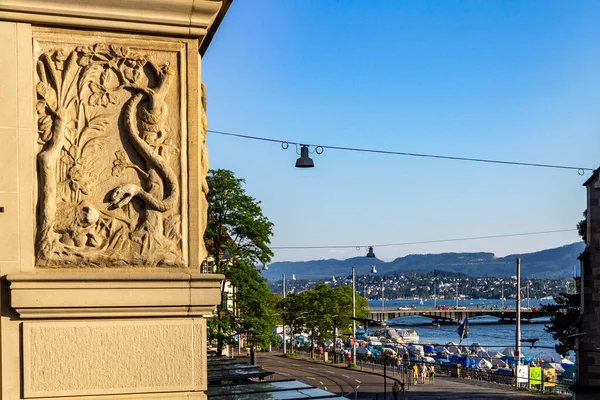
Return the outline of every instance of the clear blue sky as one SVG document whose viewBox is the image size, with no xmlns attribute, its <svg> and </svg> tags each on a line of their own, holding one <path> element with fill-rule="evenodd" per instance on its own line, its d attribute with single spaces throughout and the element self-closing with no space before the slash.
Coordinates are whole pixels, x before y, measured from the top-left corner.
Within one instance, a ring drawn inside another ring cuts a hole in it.
<svg viewBox="0 0 600 400">
<path fill-rule="evenodd" d="M 595 168 L 600 162 L 600 2 L 594 1 L 240 1 L 234 1 L 203 59 L 203 80 L 207 86 L 209 129 L 306 143 L 567 165 Z M 272 246 L 333 245 L 370 245 L 574 228 L 587 204 L 582 184 L 590 173 L 580 176 L 574 171 L 483 164 L 325 150 L 322 155 L 313 155 L 315 169 L 296 169 L 294 147 L 285 151 L 277 144 L 207 134 L 211 167 L 229 169 L 245 180 L 247 193 L 261 201 L 264 213 L 275 225 Z M 566 233 L 421 245 L 374 248 L 378 258 L 387 260 L 413 253 L 489 251 L 499 255 L 535 251 L 580 240 L 575 231 Z M 274 261 L 355 257 L 367 250 L 276 250 Z"/>
</svg>

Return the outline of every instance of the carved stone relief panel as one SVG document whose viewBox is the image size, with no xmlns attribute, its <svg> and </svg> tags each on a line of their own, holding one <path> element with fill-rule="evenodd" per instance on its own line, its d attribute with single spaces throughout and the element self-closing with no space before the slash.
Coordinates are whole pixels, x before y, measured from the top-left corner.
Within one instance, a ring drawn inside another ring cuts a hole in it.
<svg viewBox="0 0 600 400">
<path fill-rule="evenodd" d="M 37 211 L 36 267 L 186 267 L 187 263 L 185 239 L 186 205 L 184 184 L 186 180 L 185 47 L 183 43 L 136 38 L 55 34 L 43 32 L 34 40 L 35 74 L 37 99 Z"/>
</svg>

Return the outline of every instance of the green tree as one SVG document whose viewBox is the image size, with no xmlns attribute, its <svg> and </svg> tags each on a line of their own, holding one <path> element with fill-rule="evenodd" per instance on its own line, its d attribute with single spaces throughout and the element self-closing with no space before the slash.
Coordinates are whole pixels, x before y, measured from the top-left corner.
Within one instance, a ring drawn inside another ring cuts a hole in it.
<svg viewBox="0 0 600 400">
<path fill-rule="evenodd" d="M 557 353 L 564 355 L 570 350 L 575 350 L 577 329 L 580 321 L 580 304 L 581 298 L 579 293 L 580 287 L 580 278 L 575 279 L 574 294 L 564 293 L 559 293 L 553 297 L 555 304 L 542 306 L 540 310 L 554 314 L 550 320 L 550 325 L 545 325 L 545 330 L 553 335 L 551 336 L 559 342 L 555 346 Z M 586 241 L 587 221 L 587 209 L 583 214 L 585 219 L 577 223 L 578 234 Z"/>
<path fill-rule="evenodd" d="M 243 333 L 249 336 L 251 346 L 264 345 L 272 339 L 272 316 L 269 309 L 270 293 L 265 280 L 255 268 L 256 264 L 269 262 L 273 254 L 269 247 L 273 224 L 263 215 L 260 202 L 245 193 L 243 179 L 236 178 L 232 171 L 221 169 L 209 171 L 207 179 L 210 190 L 207 196 L 208 206 L 208 215 L 207 226 L 204 237 L 208 254 L 214 260 L 218 273 L 223 273 L 234 288 L 235 313 L 230 312 L 225 306 L 224 295 L 212 321 L 208 323 L 208 337 L 217 341 L 217 351 L 221 353 L 225 343 L 232 343 L 233 333 Z M 226 253 L 230 255 L 229 259 L 224 258 Z"/>
<path fill-rule="evenodd" d="M 583 241 L 587 243 L 587 211 L 586 209 L 583 213 L 583 215 L 584 219 L 577 223 L 577 227 L 578 233 L 582 238 Z"/>
<path fill-rule="evenodd" d="M 228 269 L 226 273 L 227 278 L 236 289 L 235 300 L 236 313 L 233 324 L 235 333 L 240 334 L 245 334 L 248 338 L 252 354 L 255 347 L 266 347 L 275 340 L 275 336 L 272 330 L 274 323 L 274 317 L 270 306 L 271 300 L 271 293 L 266 283 L 266 279 L 262 277 L 253 264 L 249 265 L 242 261 L 238 260 L 234 267 Z"/>
<path fill-rule="evenodd" d="M 553 339 L 558 341 L 555 347 L 557 353 L 564 355 L 570 350 L 575 349 L 577 328 L 580 317 L 580 295 L 576 289 L 575 294 L 559 293 L 554 297 L 555 304 L 542 306 L 541 311 L 548 312 L 555 314 L 550 319 L 550 325 L 545 326 L 545 330 L 552 334 Z M 579 284 L 579 277 L 575 284 L 577 290 Z"/>
<path fill-rule="evenodd" d="M 315 357 L 315 345 L 338 336 L 338 333 L 350 333 L 352 322 L 352 288 L 347 286 L 332 288 L 320 281 L 315 288 L 298 294 L 290 294 L 277 305 L 284 317 L 284 323 L 290 327 L 290 334 L 292 338 L 302 330 L 307 330 L 311 336 L 311 357 Z M 355 297 L 356 303 L 356 317 L 363 318 L 368 315 L 368 301 L 357 293 Z"/>
</svg>

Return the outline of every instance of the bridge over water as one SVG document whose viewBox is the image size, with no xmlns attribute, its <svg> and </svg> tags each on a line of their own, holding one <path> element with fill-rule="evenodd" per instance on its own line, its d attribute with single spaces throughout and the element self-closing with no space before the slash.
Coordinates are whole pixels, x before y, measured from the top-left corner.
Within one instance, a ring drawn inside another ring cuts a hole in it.
<svg viewBox="0 0 600 400">
<path fill-rule="evenodd" d="M 378 309 L 370 308 L 369 318 L 376 321 L 385 321 L 399 317 L 420 316 L 430 318 L 435 322 L 446 323 L 452 322 L 456 323 L 462 321 L 466 316 L 470 319 L 474 317 L 485 316 L 497 317 L 499 322 L 508 322 L 516 320 L 516 309 L 499 310 L 485 309 L 469 309 L 447 310 L 420 308 L 408 310 L 390 309 Z M 552 316 L 552 313 L 544 312 L 538 310 L 534 311 L 530 309 L 525 310 L 521 309 L 521 321 L 528 322 L 536 318 Z"/>
</svg>

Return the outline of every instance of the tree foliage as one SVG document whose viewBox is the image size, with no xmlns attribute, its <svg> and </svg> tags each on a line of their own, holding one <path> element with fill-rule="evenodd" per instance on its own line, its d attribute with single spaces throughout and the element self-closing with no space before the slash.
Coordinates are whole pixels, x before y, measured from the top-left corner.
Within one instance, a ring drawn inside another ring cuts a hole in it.
<svg viewBox="0 0 600 400">
<path fill-rule="evenodd" d="M 352 288 L 347 286 L 332 288 L 320 281 L 315 288 L 298 294 L 292 293 L 280 301 L 278 308 L 283 316 L 283 321 L 290 329 L 290 334 L 293 337 L 304 330 L 311 334 L 311 347 L 314 358 L 314 344 L 332 339 L 335 335 L 350 334 L 352 324 Z M 368 301 L 356 293 L 355 297 L 356 303 L 356 317 L 363 318 L 368 316 Z"/>
<path fill-rule="evenodd" d="M 222 268 L 226 263 L 221 262 L 225 250 L 227 249 L 233 260 L 238 259 L 253 264 L 269 262 L 273 254 L 269 247 L 273 224 L 263 215 L 260 202 L 248 195 L 242 185 L 246 183 L 244 179 L 236 178 L 232 171 L 221 169 L 208 171 L 207 181 L 210 189 L 207 196 L 208 206 L 208 221 L 204 237 L 208 253 L 213 257 L 218 268 Z"/>
<path fill-rule="evenodd" d="M 565 355 L 570 350 L 575 349 L 576 341 L 577 328 L 581 319 L 580 312 L 580 305 L 581 299 L 579 291 L 580 287 L 580 278 L 575 278 L 575 289 L 573 294 L 565 293 L 560 293 L 553 297 L 555 304 L 542 306 L 541 311 L 549 312 L 554 314 L 550 320 L 550 325 L 545 326 L 545 330 L 553 335 L 551 336 L 559 342 L 554 346 L 558 354 Z M 584 219 L 577 223 L 578 233 L 586 243 L 587 223 L 587 210 L 583 212 Z"/>
<path fill-rule="evenodd" d="M 225 343 L 232 343 L 234 334 L 244 334 L 248 339 L 251 346 L 267 346 L 274 338 L 272 327 L 271 294 L 265 280 L 254 266 L 258 263 L 267 263 L 273 254 L 269 247 L 273 224 L 263 215 L 260 202 L 248 195 L 243 187 L 244 180 L 235 177 L 232 171 L 221 169 L 209 171 L 207 178 L 210 190 L 207 196 L 208 206 L 208 219 L 204 238 L 209 256 L 213 258 L 218 272 L 225 274 L 227 280 L 234 287 L 234 309 L 233 313 L 224 306 L 224 295 L 213 319 L 208 322 L 208 338 L 217 341 L 217 351 L 221 352 Z M 224 257 L 226 251 L 230 256 L 229 260 Z"/>
<path fill-rule="evenodd" d="M 583 215 L 584 219 L 577 223 L 577 227 L 578 233 L 582 238 L 583 241 L 587 243 L 587 211 L 586 209 L 583 213 Z"/>
<path fill-rule="evenodd" d="M 576 341 L 576 336 L 572 336 L 577 333 L 578 323 L 580 319 L 580 295 L 577 290 L 574 294 L 561 293 L 553 297 L 556 304 L 546 305 L 542 306 L 541 311 L 555 313 L 550 319 L 550 325 L 545 326 L 545 330 L 552 334 L 553 339 L 558 341 L 555 347 L 557 353 L 564 355 L 570 350 L 575 349 Z"/>
</svg>

